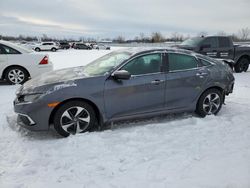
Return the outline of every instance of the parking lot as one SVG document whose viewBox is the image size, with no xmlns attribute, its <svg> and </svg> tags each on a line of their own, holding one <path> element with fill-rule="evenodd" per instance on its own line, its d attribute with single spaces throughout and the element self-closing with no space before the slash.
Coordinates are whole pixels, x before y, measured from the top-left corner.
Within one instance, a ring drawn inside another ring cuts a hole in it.
<svg viewBox="0 0 250 188">
<path fill-rule="evenodd" d="M 16 117 L 13 111 L 13 102 L 18 85 L 11 86 L 4 83 L 0 84 L 1 99 L 0 104 L 0 179 L 2 187 L 45 187 L 49 185 L 53 187 L 153 187 L 187 187 L 197 188 L 204 187 L 236 187 L 247 188 L 250 184 L 250 166 L 249 162 L 250 154 L 250 94 L 250 71 L 239 74 L 234 74 L 236 80 L 233 94 L 226 98 L 226 103 L 218 115 L 201 118 L 189 113 L 164 116 L 139 121 L 125 122 L 117 124 L 106 130 L 75 135 L 61 140 L 52 130 L 44 133 L 27 131 L 16 125 Z M 56 70 L 64 68 L 84 65 L 111 51 L 101 50 L 82 51 L 78 50 L 62 50 L 55 53 L 48 52 Z M 115 50 L 119 48 L 111 48 Z"/>
</svg>

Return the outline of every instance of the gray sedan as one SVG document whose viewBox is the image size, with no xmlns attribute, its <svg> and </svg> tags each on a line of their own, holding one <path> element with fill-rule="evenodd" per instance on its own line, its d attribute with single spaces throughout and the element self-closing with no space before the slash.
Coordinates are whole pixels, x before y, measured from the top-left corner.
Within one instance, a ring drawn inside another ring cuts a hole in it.
<svg viewBox="0 0 250 188">
<path fill-rule="evenodd" d="M 188 51 L 179 49 L 150 49 L 134 48 L 112 52 L 102 57 L 83 67 L 64 69 L 51 72 L 35 78 L 25 83 L 17 92 L 17 96 L 14 102 L 14 107 L 15 111 L 18 115 L 18 123 L 25 128 L 32 130 L 48 130 L 50 125 L 53 125 L 56 131 L 61 135 L 66 137 L 72 134 L 80 133 L 88 131 L 93 128 L 108 123 L 120 120 L 160 115 L 161 114 L 183 112 L 191 112 L 195 111 L 199 116 L 204 117 L 211 114 L 217 114 L 220 110 L 226 95 L 233 92 L 234 78 L 231 69 L 224 63 L 205 56 Z"/>
</svg>

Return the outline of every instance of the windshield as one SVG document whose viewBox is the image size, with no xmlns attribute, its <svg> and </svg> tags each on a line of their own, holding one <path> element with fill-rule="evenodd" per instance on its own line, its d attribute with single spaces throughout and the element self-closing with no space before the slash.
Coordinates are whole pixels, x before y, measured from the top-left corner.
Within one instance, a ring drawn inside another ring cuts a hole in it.
<svg viewBox="0 0 250 188">
<path fill-rule="evenodd" d="M 127 59 L 131 56 L 131 54 L 127 52 L 123 52 L 119 51 L 121 52 L 112 52 L 92 62 L 84 67 L 84 73 L 90 76 L 96 76 L 103 75 L 108 72 L 109 72 L 114 68 L 118 66 L 123 61 Z"/>
<path fill-rule="evenodd" d="M 181 45 L 186 46 L 196 47 L 204 38 L 198 37 L 194 38 L 192 38 L 188 39 L 181 43 Z"/>
</svg>

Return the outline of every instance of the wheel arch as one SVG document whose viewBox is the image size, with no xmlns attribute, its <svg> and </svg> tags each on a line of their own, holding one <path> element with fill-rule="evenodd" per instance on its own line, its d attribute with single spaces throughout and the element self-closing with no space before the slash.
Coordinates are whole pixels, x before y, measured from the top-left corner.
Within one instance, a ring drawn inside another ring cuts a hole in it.
<svg viewBox="0 0 250 188">
<path fill-rule="evenodd" d="M 5 75 L 8 69 L 12 68 L 17 67 L 24 69 L 28 74 L 29 78 L 30 76 L 30 74 L 28 70 L 24 67 L 20 65 L 11 65 L 6 67 L 5 67 L 3 71 L 2 72 L 1 78 L 4 79 L 5 79 Z"/>
<path fill-rule="evenodd" d="M 196 108 L 202 95 L 207 91 L 211 89 L 216 89 L 220 91 L 223 96 L 224 99 L 224 89 L 222 87 L 218 86 L 213 86 L 209 87 L 204 90 L 202 91 L 204 92 L 201 92 L 196 103 Z"/>
<path fill-rule="evenodd" d="M 237 59 L 235 64 L 239 63 L 239 61 L 243 58 L 249 59 L 248 60 L 250 64 L 250 55 L 248 54 L 244 54 L 240 56 L 237 58 Z"/>
<path fill-rule="evenodd" d="M 94 110 L 97 116 L 97 121 L 98 119 L 99 126 L 102 126 L 103 122 L 103 116 L 100 111 L 98 107 L 95 103 L 90 100 L 83 98 L 71 98 L 63 101 L 58 105 L 54 108 L 50 114 L 49 119 L 49 124 L 50 126 L 53 122 L 53 119 L 56 112 L 62 105 L 68 102 L 73 101 L 82 101 L 87 103 L 92 107 L 93 107 Z"/>
</svg>

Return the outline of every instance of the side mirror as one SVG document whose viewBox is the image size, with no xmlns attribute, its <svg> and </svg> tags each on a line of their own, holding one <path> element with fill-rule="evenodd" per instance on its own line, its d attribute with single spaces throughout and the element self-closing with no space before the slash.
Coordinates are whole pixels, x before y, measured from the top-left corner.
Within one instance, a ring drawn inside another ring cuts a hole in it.
<svg viewBox="0 0 250 188">
<path fill-rule="evenodd" d="M 115 71 L 112 75 L 113 78 L 115 79 L 119 79 L 126 80 L 130 79 L 131 75 L 128 71 L 124 70 L 118 70 L 120 71 Z"/>
<path fill-rule="evenodd" d="M 210 48 L 211 48 L 211 45 L 209 44 L 204 44 L 206 45 L 202 45 L 200 48 L 201 52 L 203 49 Z"/>
</svg>

